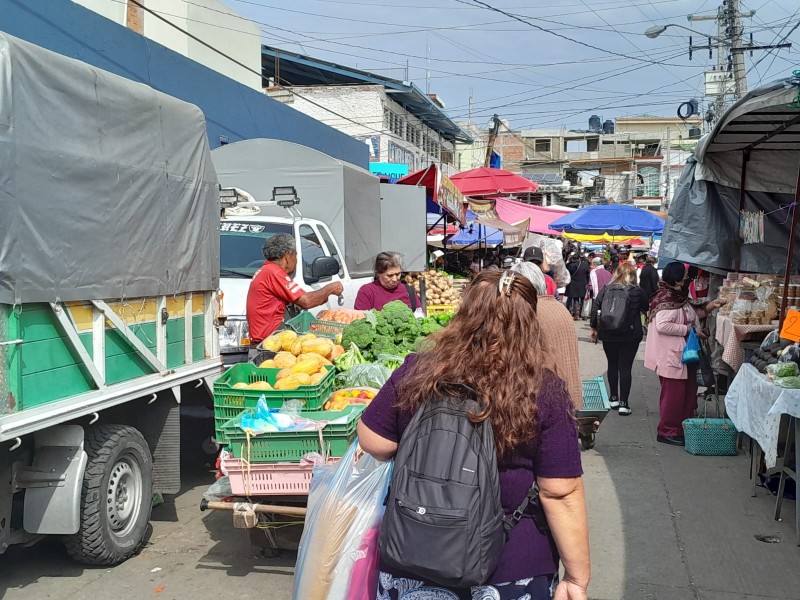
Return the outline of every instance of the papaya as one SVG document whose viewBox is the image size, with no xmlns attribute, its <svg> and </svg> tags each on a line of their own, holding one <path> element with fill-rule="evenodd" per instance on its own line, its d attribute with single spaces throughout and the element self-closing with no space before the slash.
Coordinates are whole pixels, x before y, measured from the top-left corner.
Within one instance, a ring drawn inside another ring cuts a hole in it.
<svg viewBox="0 0 800 600">
<path fill-rule="evenodd" d="M 303 353 L 315 353 L 320 355 L 327 359 L 331 356 L 334 345 L 331 339 L 319 338 L 302 342 L 301 348 Z"/>
<path fill-rule="evenodd" d="M 305 373 L 295 373 L 276 382 L 275 387 L 276 390 L 293 390 L 305 385 L 309 385 L 311 380 L 311 376 Z"/>
<path fill-rule="evenodd" d="M 297 358 L 290 352 L 278 352 L 273 360 L 275 367 L 280 369 L 287 368 L 294 366 L 297 362 Z"/>
<path fill-rule="evenodd" d="M 322 382 L 326 374 L 327 373 L 323 373 L 319 372 L 312 375 L 311 374 L 310 385 L 317 385 Z"/>
<path fill-rule="evenodd" d="M 232 387 L 235 389 L 246 389 L 250 386 L 245 382 L 237 382 L 239 383 L 235 383 Z"/>
<path fill-rule="evenodd" d="M 287 378 L 292 375 L 290 368 L 282 368 L 277 374 L 276 379 L 279 381 L 284 379 Z"/>
<path fill-rule="evenodd" d="M 287 330 L 280 333 L 280 337 L 282 344 L 281 349 L 284 351 L 289 351 L 291 347 L 293 342 L 297 339 L 298 335 L 293 331 Z"/>
<path fill-rule="evenodd" d="M 269 360 L 264 361 L 258 365 L 258 368 L 276 368 L 276 366 L 273 359 L 269 359 Z"/>
<path fill-rule="evenodd" d="M 273 390 L 273 388 L 268 382 L 264 381 L 257 381 L 252 383 L 248 386 L 250 390 L 255 390 L 266 391 Z"/>
<path fill-rule="evenodd" d="M 272 335 L 263 341 L 261 345 L 262 349 L 274 352 L 281 351 L 283 342 L 281 338 L 277 335 Z"/>
<path fill-rule="evenodd" d="M 305 353 L 307 354 L 302 354 L 297 357 L 298 362 L 309 359 L 313 359 L 317 361 L 321 365 L 334 366 L 329 360 L 322 356 L 316 353 Z"/>
<path fill-rule="evenodd" d="M 302 347 L 303 341 L 301 338 L 297 338 L 292 344 L 290 348 L 290 352 L 295 356 L 301 355 L 302 351 Z"/>
<path fill-rule="evenodd" d="M 310 375 L 318 372 L 320 368 L 320 364 L 316 359 L 310 359 L 304 360 L 297 363 L 289 369 L 292 374 L 303 373 Z"/>
<path fill-rule="evenodd" d="M 334 347 L 331 354 L 331 360 L 335 360 L 340 357 L 346 352 L 343 346 L 337 344 Z"/>
<path fill-rule="evenodd" d="M 319 374 L 323 375 L 323 376 L 327 374 L 328 371 L 327 370 L 325 366 L 321 366 L 318 372 Z"/>
</svg>

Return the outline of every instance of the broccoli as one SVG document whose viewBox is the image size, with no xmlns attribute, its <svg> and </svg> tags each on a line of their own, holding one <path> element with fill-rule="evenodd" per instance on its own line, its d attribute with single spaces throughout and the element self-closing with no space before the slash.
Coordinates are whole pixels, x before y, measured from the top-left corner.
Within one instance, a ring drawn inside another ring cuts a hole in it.
<svg viewBox="0 0 800 600">
<path fill-rule="evenodd" d="M 443 327 L 447 325 L 453 317 L 455 313 L 441 313 L 432 317 Z"/>
<path fill-rule="evenodd" d="M 366 319 L 359 319 L 346 326 L 342 335 L 342 346 L 350 348 L 350 344 L 355 344 L 363 353 L 367 350 L 376 338 L 376 330 Z"/>
<path fill-rule="evenodd" d="M 444 328 L 439 324 L 435 318 L 431 317 L 426 318 L 421 320 L 420 327 L 420 333 L 422 336 L 426 336 L 436 332 Z"/>
<path fill-rule="evenodd" d="M 399 355 L 399 349 L 398 347 L 391 338 L 377 337 L 371 346 L 369 351 L 373 360 L 382 354 L 395 355 Z"/>
<path fill-rule="evenodd" d="M 414 314 L 406 304 L 399 300 L 395 300 L 385 305 L 379 313 L 394 330 L 399 329 L 405 323 L 415 320 Z"/>
<path fill-rule="evenodd" d="M 382 314 L 383 313 L 378 312 L 375 316 L 376 322 L 376 332 L 378 336 L 383 337 L 394 338 L 395 333 L 393 327 L 389 325 L 386 319 Z"/>
<path fill-rule="evenodd" d="M 401 326 L 395 329 L 395 340 L 398 344 L 404 341 L 413 342 L 421 336 L 420 324 L 416 318 L 412 318 L 412 320 L 404 322 Z"/>
</svg>

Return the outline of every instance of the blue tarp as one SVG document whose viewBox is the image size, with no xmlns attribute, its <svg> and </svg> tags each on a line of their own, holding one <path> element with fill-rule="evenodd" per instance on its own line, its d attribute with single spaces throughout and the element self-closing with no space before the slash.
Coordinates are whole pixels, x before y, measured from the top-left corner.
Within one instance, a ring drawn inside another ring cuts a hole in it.
<svg viewBox="0 0 800 600">
<path fill-rule="evenodd" d="M 504 235 L 501 230 L 481 224 L 476 221 L 477 215 L 472 211 L 467 209 L 467 226 L 452 236 L 447 241 L 447 245 L 460 246 L 466 246 L 474 244 L 476 250 L 480 242 L 486 245 L 501 245 L 504 241 Z"/>
<path fill-rule="evenodd" d="M 651 212 L 629 205 L 598 205 L 588 206 L 560 218 L 550 224 L 551 229 L 567 233 L 582 234 L 602 234 L 639 236 L 660 233 L 664 230 L 664 220 Z"/>
</svg>

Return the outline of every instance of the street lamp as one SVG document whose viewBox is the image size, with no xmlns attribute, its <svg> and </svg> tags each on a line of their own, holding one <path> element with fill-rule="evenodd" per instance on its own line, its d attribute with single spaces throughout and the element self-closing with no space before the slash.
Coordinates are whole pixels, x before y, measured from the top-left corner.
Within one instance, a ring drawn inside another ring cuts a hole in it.
<svg viewBox="0 0 800 600">
<path fill-rule="evenodd" d="M 731 44 L 727 41 L 718 37 L 702 34 L 682 25 L 674 24 L 665 24 L 663 25 L 656 25 L 647 29 L 644 33 L 645 36 L 652 39 L 656 38 L 666 31 L 670 27 L 676 27 L 690 32 L 695 35 L 701 36 L 722 44 L 730 45 Z"/>
</svg>

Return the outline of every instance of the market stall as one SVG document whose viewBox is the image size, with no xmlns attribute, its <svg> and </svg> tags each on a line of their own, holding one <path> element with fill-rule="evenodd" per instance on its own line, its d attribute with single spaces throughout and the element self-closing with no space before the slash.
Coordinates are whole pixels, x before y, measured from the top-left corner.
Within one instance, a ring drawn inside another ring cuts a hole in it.
<svg viewBox="0 0 800 600">
<path fill-rule="evenodd" d="M 711 133 L 703 138 L 684 170 L 672 204 L 659 251 L 660 262 L 675 260 L 692 263 L 712 272 L 729 273 L 720 293 L 731 300 L 722 315 L 717 317 L 717 338 L 723 346 L 723 360 L 738 371 L 726 395 L 725 408 L 737 429 L 749 435 L 756 445 L 754 465 L 757 472 L 762 448 L 767 468 L 780 464 L 781 481 L 776 512 L 778 519 L 786 477 L 796 479 L 795 469 L 785 466 L 791 461 L 800 397 L 798 371 L 799 349 L 791 342 L 800 338 L 783 328 L 781 340 L 776 332 L 761 344 L 749 363 L 741 366 L 744 356 L 739 342 L 746 337 L 780 329 L 790 307 L 798 305 L 797 244 L 800 194 L 800 77 L 795 76 L 751 91 L 722 116 Z M 778 459 L 782 422 L 788 426 L 782 458 Z M 795 523 L 800 533 L 800 516 Z"/>
</svg>

